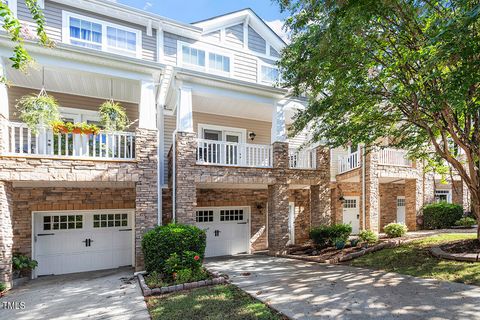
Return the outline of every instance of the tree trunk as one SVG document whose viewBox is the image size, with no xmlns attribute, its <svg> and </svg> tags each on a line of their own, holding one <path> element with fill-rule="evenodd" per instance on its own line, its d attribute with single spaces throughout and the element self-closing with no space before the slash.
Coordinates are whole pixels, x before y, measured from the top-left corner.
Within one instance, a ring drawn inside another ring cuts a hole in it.
<svg viewBox="0 0 480 320">
<path fill-rule="evenodd" d="M 471 192 L 471 207 L 474 215 L 475 215 L 477 222 L 477 240 L 480 241 L 480 194 Z"/>
</svg>

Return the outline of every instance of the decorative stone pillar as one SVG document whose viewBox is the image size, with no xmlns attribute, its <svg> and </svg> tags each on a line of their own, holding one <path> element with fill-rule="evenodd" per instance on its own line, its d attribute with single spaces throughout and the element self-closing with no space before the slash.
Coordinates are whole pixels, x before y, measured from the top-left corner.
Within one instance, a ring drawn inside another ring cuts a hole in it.
<svg viewBox="0 0 480 320">
<path fill-rule="evenodd" d="M 286 252 L 286 248 L 289 241 L 288 221 L 289 211 L 289 206 L 288 185 L 285 177 L 277 180 L 276 184 L 268 186 L 268 239 L 269 253 L 273 255 L 282 254 Z"/>
<path fill-rule="evenodd" d="M 420 178 L 418 179 L 409 179 L 405 180 L 405 200 L 406 222 L 407 226 L 410 231 L 417 230 L 417 216 L 421 215 L 423 204 L 423 182 Z"/>
<path fill-rule="evenodd" d="M 157 181 L 157 162 L 158 164 L 157 153 L 158 144 L 157 137 L 157 130 L 137 129 L 136 131 L 135 152 L 139 174 L 139 180 L 136 184 L 136 198 L 135 221 L 135 245 L 136 269 L 139 270 L 143 269 L 144 263 L 141 245 L 143 234 L 157 225 L 158 212 Z"/>
<path fill-rule="evenodd" d="M 371 230 L 377 233 L 379 232 L 379 195 L 379 181 L 377 168 L 378 164 L 378 154 L 377 150 L 372 150 L 366 155 L 365 168 L 365 220 L 366 229 Z M 362 153 L 361 158 L 365 154 L 362 146 Z M 361 183 L 363 183 L 363 176 L 361 173 Z"/>
<path fill-rule="evenodd" d="M 196 222 L 195 211 L 196 205 L 197 203 L 195 177 L 195 170 L 197 143 L 197 134 L 192 132 L 178 132 L 176 138 L 176 146 L 175 150 L 176 154 L 175 161 L 176 174 L 175 183 L 176 187 L 175 204 L 175 209 L 176 221 L 179 223 L 192 224 Z"/>
<path fill-rule="evenodd" d="M 462 185 L 463 193 L 462 191 L 463 198 L 462 202 L 464 211 L 466 212 L 470 212 L 472 211 L 471 204 L 470 192 L 466 184 L 462 180 Z"/>
<path fill-rule="evenodd" d="M 432 172 L 427 172 L 423 173 L 423 205 L 429 204 L 434 202 L 435 196 L 435 174 Z M 422 168 L 418 168 L 419 171 Z"/>
<path fill-rule="evenodd" d="M 452 203 L 462 205 L 463 207 L 463 200 L 464 196 L 463 195 L 463 182 L 460 180 L 454 180 L 451 182 L 452 188 Z"/>
<path fill-rule="evenodd" d="M 278 169 L 288 169 L 289 165 L 289 144 L 285 142 L 274 142 L 273 145 L 273 168 Z"/>
<path fill-rule="evenodd" d="M 0 181 L 0 253 L 0 282 L 6 283 L 7 287 L 11 289 L 12 273 L 12 253 L 13 243 L 12 216 L 13 212 L 12 195 L 12 187 L 10 183 L 2 181 Z"/>
<path fill-rule="evenodd" d="M 311 226 L 314 227 L 321 225 L 330 225 L 332 220 L 331 201 L 330 178 L 330 150 L 327 148 L 322 146 L 317 148 L 316 149 L 316 168 L 320 182 L 319 184 L 310 186 L 311 216 Z"/>
</svg>

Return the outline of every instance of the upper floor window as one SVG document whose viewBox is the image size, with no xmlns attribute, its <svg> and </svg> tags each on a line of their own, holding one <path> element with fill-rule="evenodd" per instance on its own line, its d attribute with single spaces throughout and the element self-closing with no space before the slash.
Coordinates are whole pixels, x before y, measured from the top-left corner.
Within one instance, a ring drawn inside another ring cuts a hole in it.
<svg viewBox="0 0 480 320">
<path fill-rule="evenodd" d="M 215 70 L 229 73 L 230 71 L 230 58 L 226 56 L 214 53 L 210 53 L 209 56 L 209 68 Z"/>
<path fill-rule="evenodd" d="M 16 17 L 17 15 L 17 0 L 4 0 L 4 1 L 9 8 Z M 2 19 L 3 21 L 3 18 Z"/>
<path fill-rule="evenodd" d="M 274 83 L 278 81 L 280 76 L 278 68 L 271 66 L 265 65 L 261 65 L 260 74 L 260 80 L 261 82 Z"/>
<path fill-rule="evenodd" d="M 63 11 L 63 42 L 69 43 L 73 45 L 81 46 L 93 49 L 105 51 L 141 58 L 141 31 L 99 20 Z"/>
<path fill-rule="evenodd" d="M 203 50 L 197 49 L 186 45 L 182 45 L 182 60 L 184 64 L 188 64 L 201 67 L 205 67 L 205 51 Z"/>
</svg>

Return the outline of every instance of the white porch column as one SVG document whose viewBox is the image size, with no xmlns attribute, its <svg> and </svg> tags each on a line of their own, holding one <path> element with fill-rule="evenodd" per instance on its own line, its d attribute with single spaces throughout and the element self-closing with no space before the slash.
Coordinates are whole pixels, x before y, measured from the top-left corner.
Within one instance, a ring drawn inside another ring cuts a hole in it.
<svg viewBox="0 0 480 320">
<path fill-rule="evenodd" d="M 6 84 L 0 83 L 0 115 L 7 119 L 9 119 L 9 102 L 7 88 Z M 0 78 L 6 77 L 6 67 L 2 58 L 0 56 Z"/>
<path fill-rule="evenodd" d="M 277 142 L 286 142 L 287 138 L 286 124 L 285 119 L 284 105 L 278 102 L 277 101 L 274 105 L 272 117 L 272 122 L 271 141 L 272 143 Z"/>
<path fill-rule="evenodd" d="M 139 108 L 139 128 L 156 130 L 156 114 L 155 91 L 155 85 L 153 81 L 147 81 L 141 80 L 141 92 Z"/>
<path fill-rule="evenodd" d="M 193 127 L 193 122 L 192 99 L 192 89 L 189 87 L 181 86 L 179 89 L 177 111 L 177 130 L 180 132 L 194 132 Z"/>
</svg>

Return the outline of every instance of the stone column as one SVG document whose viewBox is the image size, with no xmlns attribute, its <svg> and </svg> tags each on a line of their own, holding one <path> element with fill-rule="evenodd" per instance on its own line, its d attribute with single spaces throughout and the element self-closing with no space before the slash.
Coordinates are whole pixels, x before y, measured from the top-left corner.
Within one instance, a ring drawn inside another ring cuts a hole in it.
<svg viewBox="0 0 480 320">
<path fill-rule="evenodd" d="M 464 199 L 463 192 L 463 182 L 460 180 L 453 180 L 452 182 L 451 180 L 452 190 L 452 203 L 462 205 L 463 207 L 463 197 Z"/>
<path fill-rule="evenodd" d="M 429 204 L 434 202 L 435 194 L 435 174 L 432 172 L 427 172 L 423 173 L 423 205 Z M 422 168 L 418 168 L 418 170 L 422 170 Z M 420 176 L 421 172 L 419 172 Z"/>
<path fill-rule="evenodd" d="M 417 225 L 416 221 L 418 216 L 421 215 L 421 211 L 423 206 L 423 183 L 422 179 L 406 179 L 405 182 L 405 199 L 406 223 L 409 230 L 412 231 L 417 229 Z"/>
<path fill-rule="evenodd" d="M 314 227 L 321 225 L 329 225 L 332 221 L 331 201 L 330 178 L 330 150 L 327 148 L 321 146 L 321 147 L 316 148 L 316 169 L 320 180 L 319 184 L 310 186 L 311 216 L 311 226 Z"/>
<path fill-rule="evenodd" d="M 285 178 L 277 180 L 276 184 L 268 186 L 268 239 L 269 253 L 273 255 L 282 254 L 286 252 L 286 248 L 289 241 L 288 222 L 289 208 L 288 185 Z"/>
<path fill-rule="evenodd" d="M 273 168 L 278 169 L 288 169 L 289 165 L 289 155 L 288 157 L 289 144 L 285 142 L 274 142 L 272 147 L 273 151 Z"/>
<path fill-rule="evenodd" d="M 466 184 L 462 180 L 462 187 L 463 193 L 462 191 L 463 198 L 462 202 L 463 206 L 465 212 L 470 212 L 472 211 L 471 204 L 470 192 Z"/>
<path fill-rule="evenodd" d="M 136 199 L 135 222 L 135 245 L 136 269 L 139 270 L 143 269 L 144 262 L 143 257 L 143 253 L 141 247 L 141 241 L 144 233 L 153 228 L 157 225 L 158 206 L 157 191 L 157 165 L 158 161 L 157 156 L 157 150 L 158 146 L 157 137 L 157 130 L 137 129 L 136 132 L 135 151 L 139 175 L 139 180 L 136 184 Z"/>
<path fill-rule="evenodd" d="M 176 221 L 179 223 L 192 224 L 196 222 L 195 211 L 197 201 L 196 200 L 196 191 L 195 176 L 196 172 L 195 168 L 197 144 L 197 134 L 192 132 L 178 132 L 176 139 L 176 156 L 175 162 L 176 174 L 175 183 L 176 187 L 175 204 Z"/>
<path fill-rule="evenodd" d="M 6 283 L 8 288 L 11 288 L 12 274 L 12 253 L 13 243 L 12 216 L 13 212 L 12 195 L 12 187 L 10 183 L 2 181 L 0 181 L 0 253 L 0 282 Z"/>
<path fill-rule="evenodd" d="M 366 155 L 365 168 L 365 220 L 366 229 L 371 230 L 377 233 L 379 232 L 379 181 L 377 168 L 378 160 L 378 152 L 375 150 L 373 150 Z M 363 148 L 362 146 L 362 153 L 361 157 L 365 156 L 364 155 Z M 363 183 L 363 176 L 361 173 L 361 183 Z"/>
</svg>

